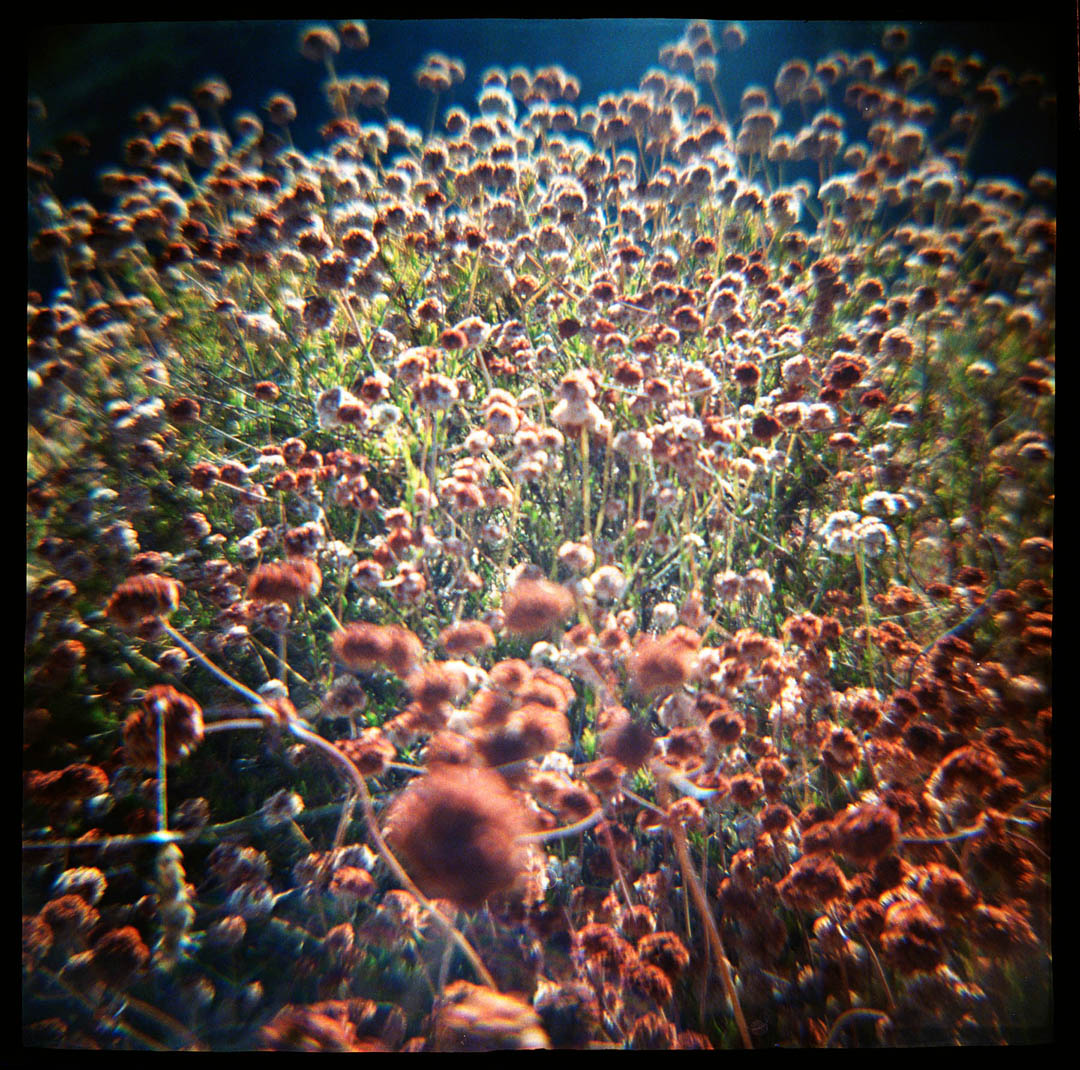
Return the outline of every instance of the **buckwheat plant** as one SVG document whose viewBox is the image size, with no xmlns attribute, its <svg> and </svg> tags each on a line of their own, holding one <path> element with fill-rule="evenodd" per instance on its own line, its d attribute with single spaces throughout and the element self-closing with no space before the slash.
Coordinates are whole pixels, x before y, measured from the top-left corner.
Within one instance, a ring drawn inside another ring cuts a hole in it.
<svg viewBox="0 0 1080 1070">
<path fill-rule="evenodd" d="M 765 27 L 692 22 L 633 89 L 589 100 L 561 67 L 487 69 L 475 105 L 446 107 L 465 65 L 441 53 L 417 58 L 416 83 L 432 97 L 424 131 L 391 116 L 388 84 L 363 72 L 380 30 L 354 22 L 305 27 L 298 42 L 329 108 L 318 147 L 299 144 L 292 98 L 240 101 L 216 78 L 160 111 L 147 108 L 93 198 L 63 204 L 51 190 L 65 151 L 29 142 L 29 255 L 61 280 L 53 293 L 28 292 L 27 609 L 23 738 L 22 1043 L 63 1048 L 376 1051 L 984 1044 L 1050 1037 L 1050 794 L 1056 229 L 1053 173 L 994 178 L 971 170 L 972 151 L 1005 111 L 1053 106 L 1043 78 L 960 51 L 917 56 L 907 27 L 887 26 L 876 50 L 786 60 L 771 85 L 725 85 L 724 64 Z"/>
</svg>

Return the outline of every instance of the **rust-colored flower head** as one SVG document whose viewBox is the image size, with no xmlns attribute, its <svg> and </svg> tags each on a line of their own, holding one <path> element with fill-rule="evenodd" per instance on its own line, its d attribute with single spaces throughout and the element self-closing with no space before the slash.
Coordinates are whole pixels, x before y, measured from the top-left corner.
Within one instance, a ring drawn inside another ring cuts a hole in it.
<svg viewBox="0 0 1080 1070">
<path fill-rule="evenodd" d="M 733 778 L 730 783 L 730 796 L 740 807 L 749 808 L 760 802 L 764 792 L 764 786 L 761 780 L 748 774 L 742 774 Z"/>
<path fill-rule="evenodd" d="M 354 764 L 363 776 L 379 776 L 396 756 L 396 748 L 384 735 L 380 728 L 373 727 L 363 730 L 358 738 L 338 740 L 335 744 Z"/>
<path fill-rule="evenodd" d="M 437 1002 L 434 1015 L 435 1051 L 480 1052 L 496 1050 L 547 1049 L 551 1046 L 537 1012 L 526 1003 L 515 997 L 460 980 L 448 985 Z"/>
<path fill-rule="evenodd" d="M 131 925 L 106 931 L 96 942 L 93 948 L 94 966 L 104 981 L 111 986 L 123 988 L 138 974 L 144 971 L 150 960 L 150 952 L 137 929 Z"/>
<path fill-rule="evenodd" d="M 385 650 L 383 664 L 391 671 L 401 677 L 406 677 L 422 655 L 423 647 L 416 635 L 406 628 L 395 625 L 387 625 L 385 629 Z"/>
<path fill-rule="evenodd" d="M 714 709 L 709 713 L 706 724 L 710 733 L 715 741 L 721 745 L 731 745 L 737 743 L 745 727 L 743 720 L 726 702 Z"/>
<path fill-rule="evenodd" d="M 575 697 L 575 690 L 570 681 L 547 667 L 541 666 L 532 671 L 530 678 L 514 689 L 513 694 L 515 701 L 520 704 L 534 703 L 551 708 L 565 713 Z"/>
<path fill-rule="evenodd" d="M 658 967 L 673 981 L 679 977 L 690 963 L 690 955 L 681 939 L 675 932 L 653 932 L 642 937 L 637 943 L 637 953 L 642 962 Z"/>
<path fill-rule="evenodd" d="M 118 586 L 106 604 L 106 614 L 123 628 L 132 629 L 138 626 L 144 618 L 167 616 L 177 609 L 185 586 L 177 580 L 154 574 L 132 576 Z"/>
<path fill-rule="evenodd" d="M 814 854 L 802 858 L 795 863 L 787 875 L 776 887 L 782 898 L 791 908 L 811 910 L 820 909 L 833 900 L 844 896 L 847 892 L 847 882 L 838 865 L 826 855 Z"/>
<path fill-rule="evenodd" d="M 322 25 L 311 27 L 305 30 L 301 36 L 300 45 L 301 54 L 307 59 L 317 62 L 325 62 L 340 52 L 341 42 L 337 34 L 329 26 Z"/>
<path fill-rule="evenodd" d="M 969 913 L 978 898 L 960 872 L 939 863 L 929 863 L 912 870 L 906 879 L 907 883 L 915 888 L 931 907 L 940 913 L 943 918 L 969 917 Z"/>
<path fill-rule="evenodd" d="M 367 48 L 370 43 L 370 37 L 368 29 L 365 23 L 359 20 L 349 20 L 338 25 L 338 34 L 343 45 L 350 49 L 359 51 Z"/>
<path fill-rule="evenodd" d="M 629 665 L 631 680 L 640 694 L 648 695 L 660 690 L 669 691 L 675 690 L 684 684 L 693 670 L 701 640 L 700 636 L 691 629 L 680 625 L 655 639 L 645 636 L 640 639 L 630 659 Z"/>
<path fill-rule="evenodd" d="M 761 826 L 764 832 L 769 833 L 772 837 L 777 837 L 786 830 L 793 820 L 794 816 L 788 807 L 781 803 L 772 803 L 765 808 L 761 816 Z"/>
<path fill-rule="evenodd" d="M 466 910 L 478 909 L 489 896 L 512 890 L 524 874 L 526 857 L 516 838 L 527 830 L 527 816 L 521 803 L 500 775 L 490 770 L 442 764 L 408 786 L 392 803 L 386 818 L 386 839 L 422 891 L 428 896 L 447 899 Z"/>
<path fill-rule="evenodd" d="M 1032 927 L 1019 911 L 1011 907 L 1000 908 L 981 903 L 973 909 L 970 921 L 971 938 L 976 947 L 988 954 L 1000 956 L 1014 955 L 1019 951 L 1035 947 L 1039 942 Z"/>
<path fill-rule="evenodd" d="M 301 1006 L 286 1004 L 261 1030 L 259 1035 L 261 1050 L 315 1052 L 352 1052 L 371 1049 L 356 1038 L 356 1026 L 349 1020 L 347 1011 L 348 1005 L 342 1001 Z"/>
<path fill-rule="evenodd" d="M 887 910 L 880 942 L 887 959 L 898 969 L 904 972 L 931 971 L 940 963 L 944 954 L 943 941 L 946 930 L 945 925 L 923 901 L 916 898 L 912 900 L 903 899 L 892 904 Z"/>
<path fill-rule="evenodd" d="M 51 900 L 40 912 L 40 919 L 46 923 L 57 941 L 64 944 L 85 940 L 100 923 L 100 915 L 96 908 L 87 903 L 80 895 L 68 894 Z"/>
<path fill-rule="evenodd" d="M 337 899 L 350 904 L 369 898 L 375 890 L 375 880 L 368 871 L 360 867 L 344 865 L 335 870 L 329 885 L 329 893 Z"/>
<path fill-rule="evenodd" d="M 151 769 L 157 767 L 159 718 L 164 718 L 165 738 L 165 756 L 167 764 L 174 764 L 184 758 L 202 741 L 204 732 L 201 706 L 169 685 L 156 685 L 148 690 L 141 704 L 141 709 L 127 717 L 123 730 L 124 744 L 129 760 L 137 767 Z"/>
<path fill-rule="evenodd" d="M 929 792 L 934 798 L 945 800 L 960 792 L 980 797 L 984 793 L 997 785 L 1003 779 L 1003 772 L 997 758 L 989 748 L 977 746 L 966 746 L 954 750 L 942 760 L 934 771 L 928 783 Z"/>
<path fill-rule="evenodd" d="M 613 717 L 609 727 L 600 735 L 600 749 L 602 753 L 616 760 L 629 771 L 635 770 L 646 762 L 655 749 L 656 741 L 646 724 L 641 720 L 631 717 L 626 711 L 619 708 L 620 716 Z"/>
<path fill-rule="evenodd" d="M 514 694 L 532 678 L 532 669 L 527 662 L 520 659 L 510 659 L 499 662 L 492 666 L 489 675 L 492 684 L 500 690 Z"/>
<path fill-rule="evenodd" d="M 439 643 L 451 657 L 460 657 L 467 654 L 474 654 L 495 644 L 495 637 L 491 628 L 481 621 L 471 620 L 459 622 L 443 629 L 439 635 Z"/>
<path fill-rule="evenodd" d="M 27 798 L 48 807 L 59 806 L 70 801 L 92 797 L 103 793 L 108 789 L 109 777 L 101 768 L 83 763 L 76 763 L 59 770 L 45 772 L 34 770 L 24 773 L 24 792 Z"/>
<path fill-rule="evenodd" d="M 423 654 L 423 647 L 419 639 L 409 630 L 395 625 L 384 626 L 363 622 L 357 622 L 347 626 L 335 634 L 332 640 L 333 653 L 338 662 L 353 671 L 369 670 L 381 665 L 401 677 L 407 677 L 416 666 Z"/>
<path fill-rule="evenodd" d="M 838 775 L 847 775 L 854 771 L 860 760 L 861 754 L 858 739 L 849 729 L 837 727 L 831 733 L 822 751 L 822 756 L 828 768 Z"/>
<path fill-rule="evenodd" d="M 322 576 L 317 564 L 313 560 L 303 557 L 294 557 L 285 562 L 269 563 L 257 566 L 248 583 L 248 597 L 255 602 L 283 602 L 295 608 L 303 598 L 317 594 L 321 586 Z"/>
<path fill-rule="evenodd" d="M 601 1012 L 594 993 L 589 985 L 577 982 L 569 982 L 564 984 L 543 986 L 534 999 L 534 1006 L 553 1045 L 558 1048 L 579 1049 L 586 1047 L 599 1028 Z"/>
<path fill-rule="evenodd" d="M 832 847 L 857 865 L 867 865 L 891 851 L 900 839 L 900 821 L 896 812 L 887 806 L 865 804 L 850 806 L 832 821 Z"/>
<path fill-rule="evenodd" d="M 552 750 L 566 748 L 570 741 L 569 725 L 564 713 L 550 707 L 530 702 L 511 712 L 504 721 L 478 741 L 478 748 L 489 765 L 500 765 L 540 756 Z"/>
<path fill-rule="evenodd" d="M 536 635 L 547 631 L 570 615 L 574 607 L 574 596 L 564 587 L 546 580 L 532 580 L 522 579 L 505 592 L 502 607 L 506 630 L 512 634 L 527 635 Z"/>
<path fill-rule="evenodd" d="M 406 686 L 412 699 L 426 715 L 435 714 L 445 709 L 447 705 L 459 701 L 466 691 L 466 680 L 460 664 L 444 662 L 430 662 L 410 674 L 406 681 Z"/>
<path fill-rule="evenodd" d="M 632 1050 L 676 1050 L 678 1043 L 677 1028 L 663 1016 L 654 1012 L 649 1012 L 635 1019 L 630 1027 L 629 1046 Z"/>
</svg>

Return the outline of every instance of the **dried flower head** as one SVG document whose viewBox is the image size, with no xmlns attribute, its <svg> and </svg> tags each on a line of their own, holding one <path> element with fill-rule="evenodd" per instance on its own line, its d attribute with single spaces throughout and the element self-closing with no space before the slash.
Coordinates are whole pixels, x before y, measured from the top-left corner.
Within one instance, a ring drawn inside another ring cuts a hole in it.
<svg viewBox="0 0 1080 1070">
<path fill-rule="evenodd" d="M 442 765 L 412 783 L 393 801 L 386 818 L 386 841 L 401 858 L 411 876 L 426 895 L 450 900 L 463 909 L 476 909 L 490 896 L 513 889 L 524 873 L 525 853 L 515 839 L 528 828 L 522 804 L 498 774 L 490 770 Z"/>
<path fill-rule="evenodd" d="M 481 621 L 462 621 L 444 628 L 439 635 L 439 642 L 451 657 L 458 657 L 468 654 L 475 654 L 482 650 L 495 645 L 495 637 L 492 629 Z"/>
<path fill-rule="evenodd" d="M 434 1014 L 434 1031 L 435 1051 L 476 1052 L 497 1050 L 546 1049 L 551 1046 L 536 1011 L 518 998 L 460 980 L 448 985 L 437 1002 Z"/>
<path fill-rule="evenodd" d="M 870 864 L 893 849 L 899 839 L 900 821 L 895 811 L 885 806 L 865 804 L 850 806 L 832 821 L 832 847 L 858 865 Z"/>
<path fill-rule="evenodd" d="M 544 580 L 520 580 L 504 594 L 502 607 L 506 630 L 514 634 L 533 635 L 545 632 L 569 616 L 574 607 L 574 596 L 563 586 Z"/>
<path fill-rule="evenodd" d="M 145 971 L 150 959 L 150 952 L 137 929 L 129 925 L 107 931 L 98 938 L 93 947 L 93 963 L 95 969 L 106 983 L 114 987 L 123 988 L 137 975 Z"/>
<path fill-rule="evenodd" d="M 630 659 L 629 665 L 631 678 L 635 687 L 641 694 L 648 695 L 660 690 L 674 690 L 682 686 L 691 675 L 702 638 L 691 629 L 680 625 L 656 639 L 646 636 L 640 639 Z"/>
<path fill-rule="evenodd" d="M 396 625 L 380 625 L 359 622 L 347 626 L 335 634 L 332 640 L 333 653 L 338 662 L 353 671 L 369 670 L 378 666 L 384 667 L 401 677 L 406 677 L 415 668 L 423 654 L 423 646 L 418 638 L 409 630 Z"/>
<path fill-rule="evenodd" d="M 156 685 L 147 691 L 139 710 L 129 716 L 124 725 L 123 733 L 125 749 L 131 762 L 141 768 L 157 768 L 159 720 L 164 720 L 165 759 L 168 764 L 174 764 L 189 754 L 202 740 L 204 731 L 201 707 L 192 699 L 169 685 Z"/>
<path fill-rule="evenodd" d="M 283 602 L 295 608 L 303 598 L 314 596 L 321 589 L 322 577 L 319 567 L 312 559 L 304 557 L 294 557 L 285 562 L 264 564 L 255 569 L 248 583 L 248 597 L 255 602 Z"/>
<path fill-rule="evenodd" d="M 106 604 L 106 614 L 124 628 L 131 629 L 137 626 L 147 617 L 168 616 L 179 607 L 179 599 L 184 590 L 183 584 L 170 578 L 153 574 L 135 575 L 122 582 L 116 589 Z"/>
</svg>

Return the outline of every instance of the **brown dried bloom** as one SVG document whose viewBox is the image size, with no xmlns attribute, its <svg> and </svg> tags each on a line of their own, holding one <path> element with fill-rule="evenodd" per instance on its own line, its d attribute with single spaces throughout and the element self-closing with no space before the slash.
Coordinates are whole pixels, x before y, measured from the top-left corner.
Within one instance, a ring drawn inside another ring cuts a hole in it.
<svg viewBox="0 0 1080 1070">
<path fill-rule="evenodd" d="M 372 727 L 364 730 L 358 738 L 338 740 L 335 744 L 353 763 L 363 776 L 376 776 L 382 773 L 388 764 L 396 758 L 396 748 L 384 735 L 379 727 Z"/>
<path fill-rule="evenodd" d="M 128 717 L 123 728 L 124 744 L 129 760 L 139 768 L 156 768 L 158 749 L 158 720 L 163 717 L 165 732 L 165 757 L 168 764 L 174 764 L 190 753 L 203 740 L 203 727 L 202 710 L 196 702 L 169 685 L 156 685 L 148 690 L 141 704 L 142 708 Z"/>
<path fill-rule="evenodd" d="M 674 690 L 682 686 L 691 674 L 702 638 L 691 629 L 680 625 L 658 638 L 642 637 L 631 656 L 629 665 L 631 680 L 641 694 L 647 695 L 659 690 Z"/>
<path fill-rule="evenodd" d="M 459 980 L 447 986 L 439 1000 L 434 1013 L 434 1038 L 436 1051 L 480 1051 L 551 1048 L 550 1042 L 541 1025 L 540 1017 L 533 1008 L 515 997 Z"/>
<path fill-rule="evenodd" d="M 410 630 L 394 625 L 384 626 L 362 622 L 348 625 L 333 636 L 332 645 L 335 658 L 343 665 L 353 671 L 368 670 L 381 665 L 401 677 L 406 677 L 415 668 L 423 653 L 423 644 Z"/>
<path fill-rule="evenodd" d="M 105 792 L 109 783 L 108 775 L 101 768 L 83 763 L 75 763 L 59 770 L 45 772 L 34 770 L 28 771 L 24 776 L 24 791 L 27 798 L 47 806 L 58 805 L 69 801 L 91 797 Z"/>
<path fill-rule="evenodd" d="M 621 716 L 612 717 L 612 724 L 600 735 L 600 749 L 602 753 L 615 759 L 628 770 L 633 771 L 646 762 L 655 749 L 655 739 L 645 723 L 641 720 L 633 718 L 620 708 Z M 601 716 L 607 711 L 601 711 Z"/>
<path fill-rule="evenodd" d="M 117 987 L 123 987 L 136 975 L 145 969 L 150 959 L 150 952 L 137 929 L 132 926 L 125 926 L 105 932 L 96 942 L 93 949 L 95 966 L 105 983 Z"/>
<path fill-rule="evenodd" d="M 861 755 L 858 739 L 848 728 L 835 728 L 831 733 L 825 746 L 822 751 L 822 756 L 828 768 L 838 775 L 845 775 L 851 773 L 859 763 Z"/>
<path fill-rule="evenodd" d="M 502 765 L 542 755 L 552 750 L 565 748 L 570 743 L 570 733 L 568 721 L 563 713 L 548 706 L 530 702 L 511 712 L 501 724 L 477 743 L 486 761 L 491 765 Z"/>
<path fill-rule="evenodd" d="M 505 593 L 502 607 L 505 618 L 505 628 L 509 633 L 527 635 L 536 634 L 546 631 L 570 615 L 574 607 L 573 595 L 563 586 L 544 580 L 521 580 Z"/>
<path fill-rule="evenodd" d="M 1036 946 L 1038 940 L 1033 930 L 1021 913 L 1014 908 L 999 908 L 981 903 L 972 912 L 969 929 L 972 941 L 978 948 L 988 954 L 1004 956 L 1013 955 L 1018 951 Z"/>
<path fill-rule="evenodd" d="M 658 967 L 674 982 L 690 963 L 690 955 L 680 937 L 675 932 L 655 932 L 643 936 L 637 943 L 637 953 L 642 962 Z"/>
<path fill-rule="evenodd" d="M 1002 781 L 1003 773 L 999 763 L 992 751 L 987 748 L 975 746 L 967 746 L 955 750 L 943 759 L 934 771 L 928 785 L 929 792 L 935 798 L 945 800 L 961 790 L 978 797 Z"/>
<path fill-rule="evenodd" d="M 248 583 L 248 597 L 255 602 L 283 602 L 295 608 L 303 598 L 317 594 L 321 586 L 321 572 L 313 560 L 302 557 L 295 557 L 287 561 L 264 564 L 255 569 Z"/>
<path fill-rule="evenodd" d="M 907 880 L 932 907 L 941 912 L 944 917 L 955 916 L 967 917 L 971 907 L 977 902 L 977 897 L 960 873 L 940 863 L 929 863 L 912 871 Z"/>
<path fill-rule="evenodd" d="M 713 709 L 707 717 L 707 726 L 711 734 L 717 743 L 723 745 L 729 745 L 737 743 L 745 727 L 742 719 L 725 701 L 722 706 Z"/>
<path fill-rule="evenodd" d="M 482 649 L 494 646 L 495 642 L 494 634 L 489 626 L 480 621 L 462 621 L 443 629 L 439 635 L 439 644 L 453 657 L 460 657 L 466 654 L 475 654 Z"/>
<path fill-rule="evenodd" d="M 510 659 L 499 662 L 492 666 L 489 675 L 491 682 L 495 687 L 514 694 L 532 678 L 532 670 L 528 663 L 520 659 Z"/>
<path fill-rule="evenodd" d="M 944 923 L 920 900 L 894 902 L 887 910 L 881 938 L 881 946 L 887 957 L 897 968 L 905 972 L 931 971 L 939 964 L 943 955 L 942 940 L 946 930 Z"/>
<path fill-rule="evenodd" d="M 782 898 L 791 908 L 811 910 L 819 909 L 832 900 L 843 897 L 847 892 L 847 882 L 838 865 L 829 857 L 819 854 L 802 857 L 776 887 Z"/>
<path fill-rule="evenodd" d="M 438 766 L 421 779 L 414 781 L 394 801 L 387 816 L 386 841 L 398 853 L 413 879 L 426 895 L 448 899 L 465 910 L 477 909 L 491 895 L 512 889 L 524 873 L 525 855 L 515 839 L 526 830 L 526 816 L 521 803 L 498 774 L 489 770 L 454 766 Z"/>
<path fill-rule="evenodd" d="M 261 1050 L 314 1052 L 323 1051 L 350 1052 L 359 1050 L 355 1027 L 345 1014 L 332 1012 L 333 1004 L 317 1004 L 309 1006 L 299 1006 L 287 1004 L 261 1029 L 260 1034 Z"/>
<path fill-rule="evenodd" d="M 834 849 L 858 865 L 865 865 L 888 853 L 899 841 L 900 821 L 895 811 L 885 806 L 873 805 L 850 806 L 833 820 L 832 842 Z"/>
<path fill-rule="evenodd" d="M 134 576 L 122 582 L 116 589 L 106 604 L 106 614 L 122 627 L 130 629 L 136 627 L 145 617 L 168 616 L 178 608 L 180 597 L 184 589 L 183 584 L 170 578 L 154 574 Z"/>
<path fill-rule="evenodd" d="M 584 1048 L 600 1026 L 600 1010 L 591 987 L 582 983 L 570 982 L 559 985 L 549 984 L 541 986 L 534 1000 L 534 1006 L 553 1045 L 560 1048 Z"/>
<path fill-rule="evenodd" d="M 447 704 L 459 701 L 466 691 L 466 679 L 460 665 L 446 662 L 430 662 L 407 677 L 406 683 L 410 696 L 425 714 L 434 714 L 444 709 Z"/>
</svg>

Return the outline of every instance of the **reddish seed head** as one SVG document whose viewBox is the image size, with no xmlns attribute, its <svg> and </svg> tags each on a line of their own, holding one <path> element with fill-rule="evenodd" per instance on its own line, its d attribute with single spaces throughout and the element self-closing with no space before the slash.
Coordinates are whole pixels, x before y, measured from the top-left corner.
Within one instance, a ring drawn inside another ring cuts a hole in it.
<svg viewBox="0 0 1080 1070">
<path fill-rule="evenodd" d="M 202 740 L 204 732 L 201 706 L 169 685 L 156 685 L 148 690 L 141 704 L 142 708 L 129 716 L 125 723 L 123 732 L 125 749 L 129 760 L 137 767 L 151 769 L 157 767 L 159 718 L 164 718 L 165 744 L 165 759 L 168 764 L 174 764 L 190 753 Z"/>
<path fill-rule="evenodd" d="M 781 423 L 775 417 L 762 413 L 755 417 L 751 428 L 751 432 L 754 438 L 767 443 L 779 435 L 783 429 Z"/>
<path fill-rule="evenodd" d="M 570 742 L 569 724 L 564 714 L 557 710 L 534 703 L 528 703 L 509 713 L 504 721 L 479 741 L 478 747 L 489 765 L 501 765 L 543 755 L 552 750 L 565 748 Z"/>
<path fill-rule="evenodd" d="M 335 744 L 354 764 L 363 776 L 376 776 L 381 774 L 396 756 L 395 747 L 385 737 L 379 728 L 364 729 L 359 738 L 338 740 Z"/>
<path fill-rule="evenodd" d="M 423 644 L 410 630 L 394 625 L 383 626 L 361 622 L 348 625 L 332 638 L 332 647 L 335 658 L 344 666 L 354 671 L 369 670 L 377 666 L 382 666 L 404 678 L 415 668 L 423 654 Z"/>
<path fill-rule="evenodd" d="M 725 705 L 710 714 L 707 721 L 707 726 L 715 741 L 722 745 L 731 745 L 737 742 L 744 730 L 744 723 L 741 717 Z"/>
<path fill-rule="evenodd" d="M 201 406 L 196 399 L 188 397 L 178 397 L 167 404 L 166 410 L 173 422 L 179 426 L 195 423 L 201 415 Z"/>
<path fill-rule="evenodd" d="M 862 805 L 849 807 L 832 821 L 832 844 L 833 848 L 857 865 L 867 865 L 891 851 L 899 841 L 900 821 L 895 811 L 885 806 Z"/>
<path fill-rule="evenodd" d="M 524 810 L 503 779 L 493 771 L 455 766 L 438 766 L 424 777 L 411 783 L 394 801 L 387 816 L 386 840 L 403 861 L 410 875 L 426 895 L 448 899 L 465 910 L 477 909 L 491 895 L 512 889 L 523 873 L 524 853 L 515 840 L 527 827 Z"/>
<path fill-rule="evenodd" d="M 248 586 L 248 597 L 257 602 L 284 602 L 293 607 L 297 606 L 303 598 L 316 594 L 321 586 L 321 571 L 312 559 L 297 557 L 282 563 L 270 563 L 259 566 L 251 576 Z"/>
<path fill-rule="evenodd" d="M 641 639 L 630 659 L 630 675 L 636 689 L 642 694 L 650 694 L 659 690 L 675 690 L 684 684 L 692 672 L 701 640 L 699 634 L 684 626 L 678 626 L 656 640 L 646 636 Z"/>
<path fill-rule="evenodd" d="M 897 969 L 904 972 L 931 971 L 938 965 L 943 955 L 942 942 L 946 925 L 921 901 L 900 901 L 888 908 L 880 941 L 887 958 Z"/>
<path fill-rule="evenodd" d="M 91 797 L 106 792 L 110 780 L 106 773 L 98 767 L 82 763 L 76 763 L 59 770 L 46 772 L 30 771 L 24 775 L 24 790 L 28 798 L 49 806 L 69 801 Z"/>
<path fill-rule="evenodd" d="M 459 657 L 466 654 L 474 654 L 495 644 L 495 637 L 490 627 L 480 621 L 461 621 L 442 630 L 439 635 L 439 643 L 452 657 Z"/>
<path fill-rule="evenodd" d="M 615 759 L 628 770 L 634 770 L 646 762 L 655 749 L 655 739 L 645 723 L 628 715 L 623 710 L 623 717 L 618 719 L 609 729 L 602 733 L 600 740 L 600 748 L 603 753 Z"/>
<path fill-rule="evenodd" d="M 303 33 L 300 43 L 301 54 L 307 59 L 318 62 L 324 62 L 340 52 L 341 43 L 336 33 L 329 26 L 316 26 L 308 29 Z"/>
<path fill-rule="evenodd" d="M 60 941 L 67 942 L 86 936 L 97 926 L 100 920 L 100 913 L 80 896 L 73 894 L 68 894 L 52 900 L 41 910 L 40 917 Z"/>
<path fill-rule="evenodd" d="M 502 606 L 506 629 L 509 633 L 528 635 L 546 631 L 570 615 L 574 606 L 573 595 L 564 587 L 545 580 L 521 580 L 505 593 Z"/>
<path fill-rule="evenodd" d="M 466 682 L 464 675 L 459 666 L 443 662 L 432 662 L 423 666 L 408 677 L 406 685 L 412 699 L 427 715 L 441 711 L 447 704 L 459 701 L 465 692 Z"/>
<path fill-rule="evenodd" d="M 184 589 L 180 582 L 160 575 L 149 574 L 131 577 L 120 584 L 106 604 L 106 614 L 122 627 L 130 629 L 136 626 L 146 617 L 167 616 L 178 608 L 180 596 Z"/>
<path fill-rule="evenodd" d="M 833 900 L 841 897 L 847 893 L 847 882 L 838 865 L 826 855 L 816 854 L 803 857 L 793 865 L 788 874 L 777 886 L 782 899 L 792 908 L 812 910 L 818 909 Z"/>
<path fill-rule="evenodd" d="M 761 377 L 761 372 L 757 365 L 750 362 L 741 362 L 735 365 L 733 372 L 733 377 L 738 384 L 742 387 L 751 389 L 756 387 Z"/>
<path fill-rule="evenodd" d="M 150 960 L 150 952 L 137 929 L 132 926 L 125 926 L 105 932 L 96 942 L 93 949 L 95 967 L 107 984 L 116 987 L 123 987 L 136 975 L 144 971 Z"/>
</svg>

